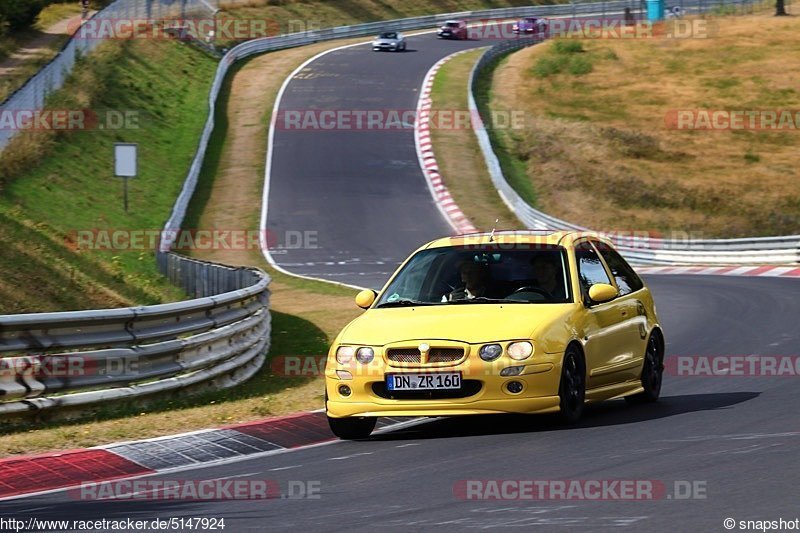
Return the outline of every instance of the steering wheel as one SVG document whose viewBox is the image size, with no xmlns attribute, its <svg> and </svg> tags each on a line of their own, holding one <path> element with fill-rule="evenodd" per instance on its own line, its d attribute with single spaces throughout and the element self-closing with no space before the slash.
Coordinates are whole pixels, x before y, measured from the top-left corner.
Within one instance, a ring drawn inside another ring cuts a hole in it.
<svg viewBox="0 0 800 533">
<path fill-rule="evenodd" d="M 523 286 L 515 290 L 510 294 L 512 295 L 523 292 L 534 292 L 539 294 L 550 300 L 554 299 L 552 295 L 547 291 L 538 287 L 530 286 Z"/>
</svg>

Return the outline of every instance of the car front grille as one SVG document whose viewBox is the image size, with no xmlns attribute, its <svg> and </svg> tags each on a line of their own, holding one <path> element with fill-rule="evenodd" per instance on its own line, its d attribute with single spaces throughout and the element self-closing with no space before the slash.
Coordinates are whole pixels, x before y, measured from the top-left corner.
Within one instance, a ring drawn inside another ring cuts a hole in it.
<svg viewBox="0 0 800 533">
<path fill-rule="evenodd" d="M 428 353 L 427 363 L 447 363 L 460 361 L 464 356 L 464 348 L 438 347 L 432 347 Z M 389 361 L 400 363 L 421 363 L 421 354 L 418 348 L 391 348 L 387 350 L 387 357 Z"/>
</svg>

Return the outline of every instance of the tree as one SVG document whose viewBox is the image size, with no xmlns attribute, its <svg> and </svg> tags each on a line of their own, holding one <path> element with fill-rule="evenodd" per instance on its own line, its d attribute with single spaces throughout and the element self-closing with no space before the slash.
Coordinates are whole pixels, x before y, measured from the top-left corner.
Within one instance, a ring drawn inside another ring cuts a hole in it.
<svg viewBox="0 0 800 533">
<path fill-rule="evenodd" d="M 47 0 L 0 0 L 0 34 L 10 31 L 16 31 L 28 28 L 32 26 L 41 10 L 50 2 Z"/>
<path fill-rule="evenodd" d="M 788 16 L 788 14 L 785 9 L 785 0 L 776 0 L 776 11 L 775 16 Z"/>
</svg>

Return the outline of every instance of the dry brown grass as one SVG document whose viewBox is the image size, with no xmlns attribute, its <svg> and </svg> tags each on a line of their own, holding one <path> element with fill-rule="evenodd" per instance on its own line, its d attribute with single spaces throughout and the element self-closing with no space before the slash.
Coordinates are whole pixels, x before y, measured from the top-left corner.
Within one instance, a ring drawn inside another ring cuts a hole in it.
<svg viewBox="0 0 800 533">
<path fill-rule="evenodd" d="M 473 131 L 468 128 L 431 128 L 434 150 L 443 180 L 454 199 L 476 228 L 487 231 L 494 227 L 495 220 L 499 219 L 498 228 L 518 228 L 523 227 L 516 217 L 506 206 L 497 193 L 489 177 L 484 160 Z M 438 112 L 449 113 L 454 111 L 459 113 L 468 111 L 467 88 L 470 73 L 474 64 L 483 52 L 482 49 L 460 55 L 446 63 L 437 74 L 432 92 L 433 116 Z"/>
<path fill-rule="evenodd" d="M 580 77 L 565 73 L 540 78 L 532 70 L 541 57 L 554 56 L 552 42 L 515 53 L 497 69 L 492 89 L 492 108 L 524 110 L 530 120 L 527 130 L 512 141 L 514 156 L 526 162 L 528 174 L 539 196 L 539 207 L 556 216 L 597 229 L 610 230 L 648 229 L 693 231 L 708 236 L 737 236 L 800 233 L 800 182 L 796 168 L 798 132 L 691 131 L 668 129 L 664 121 L 668 112 L 679 109 L 800 109 L 800 57 L 796 50 L 800 19 L 756 15 L 713 19 L 712 24 L 718 25 L 718 34 L 709 39 L 655 39 L 584 41 L 585 56 L 593 64 L 593 71 Z"/>
</svg>

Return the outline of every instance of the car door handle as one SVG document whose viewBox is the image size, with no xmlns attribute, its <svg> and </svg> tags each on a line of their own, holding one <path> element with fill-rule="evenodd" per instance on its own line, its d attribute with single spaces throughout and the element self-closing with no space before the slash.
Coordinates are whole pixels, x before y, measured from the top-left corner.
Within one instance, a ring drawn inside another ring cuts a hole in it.
<svg viewBox="0 0 800 533">
<path fill-rule="evenodd" d="M 622 316 L 625 317 L 626 317 L 628 313 L 626 313 L 628 312 L 624 310 L 622 311 L 621 312 Z"/>
</svg>

